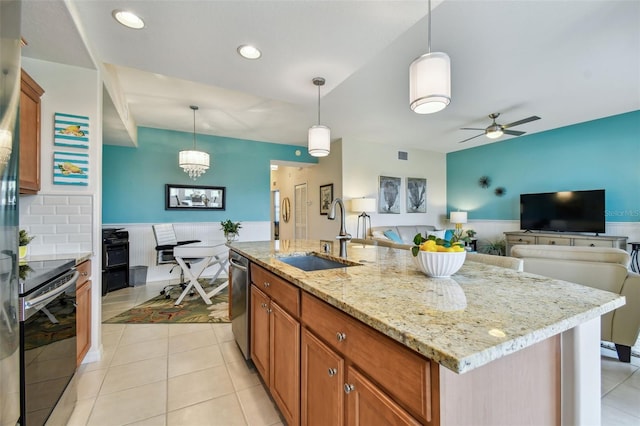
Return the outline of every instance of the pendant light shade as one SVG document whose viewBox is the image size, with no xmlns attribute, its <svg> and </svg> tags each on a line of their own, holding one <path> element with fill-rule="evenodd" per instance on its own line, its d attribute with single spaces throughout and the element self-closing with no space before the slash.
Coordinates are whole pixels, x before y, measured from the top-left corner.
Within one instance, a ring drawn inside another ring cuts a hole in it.
<svg viewBox="0 0 640 426">
<path fill-rule="evenodd" d="M 318 87 L 318 124 L 309 128 L 308 135 L 308 152 L 311 156 L 320 157 L 328 156 L 330 152 L 330 128 L 320 124 L 320 86 L 325 85 L 325 78 L 317 77 L 312 80 L 312 83 Z"/>
<path fill-rule="evenodd" d="M 308 151 L 310 155 L 317 157 L 321 157 L 328 156 L 330 152 L 330 129 L 323 125 L 315 125 L 310 127 L 308 133 Z"/>
<path fill-rule="evenodd" d="M 446 53 L 440 52 L 431 52 L 431 1 L 429 0 L 428 35 L 428 53 L 417 58 L 410 64 L 410 108 L 415 112 L 419 114 L 428 114 L 437 112 L 442 110 L 449 104 L 451 99 L 450 58 Z"/>
<path fill-rule="evenodd" d="M 450 68 L 450 58 L 446 53 L 438 52 L 431 52 L 423 55 L 413 61 L 410 67 L 410 106 L 413 111 L 419 114 L 425 114 L 434 113 L 442 110 L 450 103 L 451 95 Z"/>
<path fill-rule="evenodd" d="M 189 106 L 193 111 L 193 150 L 184 150 L 179 152 L 179 166 L 194 180 L 195 180 L 208 170 L 210 165 L 210 159 L 209 154 L 203 151 L 198 151 L 196 148 L 195 115 L 195 111 L 198 110 L 198 106 Z"/>
</svg>

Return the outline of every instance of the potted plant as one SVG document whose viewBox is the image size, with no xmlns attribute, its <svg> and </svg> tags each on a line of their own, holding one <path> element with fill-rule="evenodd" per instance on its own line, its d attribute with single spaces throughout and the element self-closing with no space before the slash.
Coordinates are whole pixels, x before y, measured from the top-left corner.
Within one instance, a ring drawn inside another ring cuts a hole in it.
<svg viewBox="0 0 640 426">
<path fill-rule="evenodd" d="M 488 240 L 486 245 L 483 246 L 483 253 L 489 254 L 503 256 L 505 255 L 506 247 L 506 243 L 504 239 L 496 239 L 494 240 Z"/>
<path fill-rule="evenodd" d="M 221 228 L 226 238 L 227 242 L 231 242 L 235 240 L 239 234 L 239 229 L 243 226 L 241 226 L 240 222 L 233 222 L 228 219 L 221 222 Z"/>
<path fill-rule="evenodd" d="M 24 229 L 20 229 L 19 232 L 19 258 L 24 258 L 26 255 L 27 249 L 27 245 L 35 238 L 34 236 L 30 236 Z"/>
</svg>

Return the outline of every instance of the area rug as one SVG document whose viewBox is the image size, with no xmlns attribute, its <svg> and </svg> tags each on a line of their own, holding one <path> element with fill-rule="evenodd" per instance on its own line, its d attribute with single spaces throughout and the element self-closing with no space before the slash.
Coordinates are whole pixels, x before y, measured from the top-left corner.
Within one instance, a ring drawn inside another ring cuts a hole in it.
<svg viewBox="0 0 640 426">
<path fill-rule="evenodd" d="M 167 323 L 229 323 L 228 312 L 228 290 L 224 289 L 212 299 L 212 304 L 208 306 L 196 292 L 193 296 L 187 295 L 179 306 L 174 304 L 181 292 L 177 286 L 171 293 L 171 298 L 167 299 L 164 295 L 159 295 L 141 304 L 110 319 L 104 321 L 104 323 L 154 324 Z M 198 280 L 207 294 L 218 286 L 226 281 L 226 279 L 218 279 L 210 286 L 208 280 Z"/>
</svg>

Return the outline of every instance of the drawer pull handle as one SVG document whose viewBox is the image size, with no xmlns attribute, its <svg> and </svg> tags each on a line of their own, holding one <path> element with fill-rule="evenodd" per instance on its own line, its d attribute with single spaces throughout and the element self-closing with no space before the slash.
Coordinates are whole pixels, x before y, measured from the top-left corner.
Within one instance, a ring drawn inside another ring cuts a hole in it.
<svg viewBox="0 0 640 426">
<path fill-rule="evenodd" d="M 82 272 L 82 274 L 80 275 L 84 276 L 88 276 L 88 272 Z"/>
<path fill-rule="evenodd" d="M 262 303 L 261 306 L 262 308 L 266 308 L 267 307 L 266 303 Z"/>
<path fill-rule="evenodd" d="M 596 244 L 592 243 L 591 242 L 590 247 L 595 247 L 595 245 Z"/>
<path fill-rule="evenodd" d="M 345 384 L 344 386 L 344 390 L 346 394 L 348 394 L 352 392 L 355 388 L 354 385 L 350 384 Z"/>
<path fill-rule="evenodd" d="M 338 332 L 337 334 L 336 332 L 336 337 L 339 342 L 341 342 L 345 340 L 346 338 L 346 334 L 342 332 Z"/>
<path fill-rule="evenodd" d="M 266 288 L 270 287 L 270 283 L 268 282 L 264 282 L 263 284 L 265 288 Z"/>
<path fill-rule="evenodd" d="M 521 237 L 518 241 L 521 242 L 523 241 Z"/>
<path fill-rule="evenodd" d="M 329 368 L 328 371 L 329 378 L 330 377 L 334 377 L 337 373 L 337 369 L 333 368 Z"/>
<path fill-rule="evenodd" d="M 267 309 L 267 313 L 269 314 L 272 313 L 272 309 Z"/>
</svg>

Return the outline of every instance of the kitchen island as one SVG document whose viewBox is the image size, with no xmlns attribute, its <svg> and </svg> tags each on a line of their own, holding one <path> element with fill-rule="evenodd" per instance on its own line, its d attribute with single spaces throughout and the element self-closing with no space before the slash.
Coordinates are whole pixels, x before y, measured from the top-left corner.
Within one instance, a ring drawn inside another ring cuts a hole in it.
<svg viewBox="0 0 640 426">
<path fill-rule="evenodd" d="M 308 333 L 314 344 L 333 349 L 341 358 L 345 369 L 361 374 L 366 368 L 354 362 L 364 353 L 363 364 L 377 353 L 366 353 L 376 346 L 346 349 L 334 348 L 322 334 L 322 329 L 309 314 L 330 313 L 344 322 L 353 321 L 355 327 L 385 343 L 381 348 L 399 345 L 398 360 L 403 360 L 405 349 L 429 363 L 417 374 L 425 377 L 420 383 L 431 388 L 420 403 L 400 401 L 399 407 L 408 413 L 406 424 L 470 424 L 569 424 L 598 423 L 600 418 L 599 317 L 624 304 L 624 298 L 619 295 L 557 280 L 468 261 L 449 279 L 428 278 L 418 270 L 409 251 L 382 247 L 349 244 L 347 261 L 355 266 L 308 272 L 282 262 L 277 258 L 323 251 L 320 241 L 285 241 L 230 243 L 230 248 L 252 261 L 252 280 L 260 296 L 259 284 L 253 279 L 271 274 L 299 290 L 302 302 L 290 308 L 284 303 L 283 313 L 299 314 L 302 338 L 302 390 L 299 394 L 302 414 L 292 419 L 308 418 L 310 410 L 305 399 L 305 378 L 309 373 L 305 368 L 305 337 Z M 383 389 L 381 398 L 394 402 L 395 390 L 384 383 L 385 378 L 368 377 Z M 347 401 L 347 422 L 354 418 Z M 329 369 L 329 377 L 338 374 L 340 369 Z M 271 390 L 277 403 L 280 397 Z M 337 251 L 329 254 L 337 259 Z"/>
</svg>

